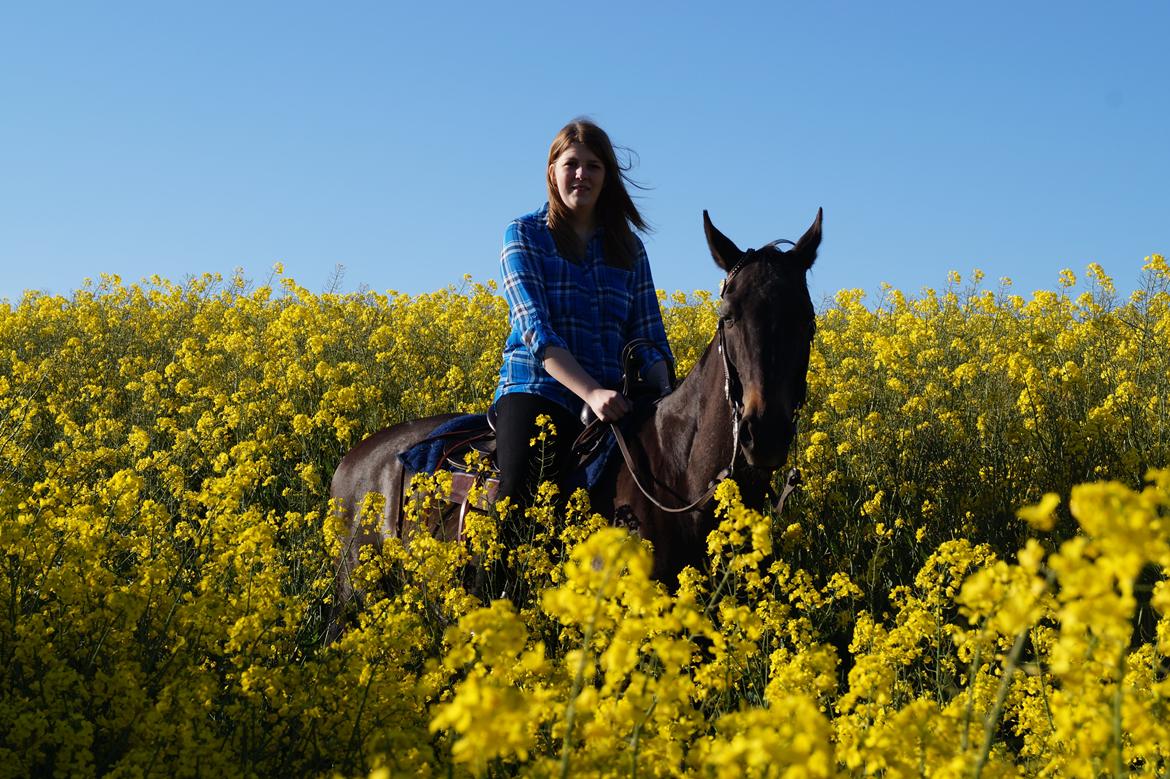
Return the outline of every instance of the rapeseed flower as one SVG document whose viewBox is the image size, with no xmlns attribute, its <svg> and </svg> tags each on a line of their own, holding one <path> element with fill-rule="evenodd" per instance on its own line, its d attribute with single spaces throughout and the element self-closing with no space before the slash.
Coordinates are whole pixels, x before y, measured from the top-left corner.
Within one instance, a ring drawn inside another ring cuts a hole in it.
<svg viewBox="0 0 1170 779">
<path fill-rule="evenodd" d="M 791 455 L 804 480 L 779 517 L 746 507 L 734 482 L 721 485 L 704 570 L 686 569 L 673 592 L 650 578 L 654 550 L 593 512 L 583 491 L 560 502 L 549 484 L 526 511 L 525 538 L 506 549 L 495 514 L 473 512 L 460 541 L 412 531 L 356 554 L 352 603 L 333 604 L 338 555 L 348 535 L 328 501 L 328 477 L 346 448 L 383 425 L 440 412 L 483 410 L 495 381 L 507 307 L 492 286 L 471 283 L 425 295 L 312 293 L 279 271 L 258 288 L 239 275 L 133 285 L 105 276 L 69 297 L 34 294 L 0 306 L 0 671 L 0 775 L 70 774 L 285 775 L 836 775 L 1087 775 L 1164 772 L 1170 764 L 1168 538 L 1170 472 L 1150 469 L 1170 462 L 1170 266 L 1153 254 L 1128 301 L 1099 266 L 1029 297 L 981 288 L 978 271 L 912 297 L 889 288 L 870 306 L 860 290 L 844 290 L 818 314 L 805 415 Z M 661 298 L 681 376 L 702 356 L 715 329 L 717 297 L 704 292 Z M 434 519 L 450 481 L 421 478 L 409 503 L 413 530 Z M 323 641 L 334 606 L 347 607 L 351 622 L 330 644 Z M 383 521 L 384 497 L 373 495 L 358 514 L 371 530 Z M 496 562 L 515 572 L 504 600 Z"/>
</svg>

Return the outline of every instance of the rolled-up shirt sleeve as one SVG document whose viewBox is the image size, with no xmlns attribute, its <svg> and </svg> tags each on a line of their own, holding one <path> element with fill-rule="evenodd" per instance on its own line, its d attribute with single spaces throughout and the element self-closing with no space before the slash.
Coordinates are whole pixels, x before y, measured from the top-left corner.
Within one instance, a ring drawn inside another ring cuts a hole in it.
<svg viewBox="0 0 1170 779">
<path fill-rule="evenodd" d="M 660 306 L 648 259 L 642 242 L 637 240 L 638 254 L 634 267 L 634 276 L 629 320 L 627 324 L 627 340 L 645 338 L 656 344 L 662 350 L 660 354 L 646 347 L 641 348 L 639 356 L 642 365 L 647 367 L 656 363 L 665 357 L 673 364 L 674 360 L 668 341 L 663 323 Z"/>
<path fill-rule="evenodd" d="M 523 226 L 517 222 L 513 222 L 506 228 L 501 258 L 504 296 L 508 304 L 514 328 L 520 335 L 525 345 L 538 362 L 543 362 L 546 349 L 551 346 L 569 349 L 566 343 L 551 327 L 543 270 L 539 256 L 529 241 Z"/>
</svg>

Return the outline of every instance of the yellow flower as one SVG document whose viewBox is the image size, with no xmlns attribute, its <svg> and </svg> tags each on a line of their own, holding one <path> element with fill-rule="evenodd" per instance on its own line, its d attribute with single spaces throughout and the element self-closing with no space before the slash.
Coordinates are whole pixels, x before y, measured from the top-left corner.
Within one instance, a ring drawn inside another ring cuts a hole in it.
<svg viewBox="0 0 1170 779">
<path fill-rule="evenodd" d="M 1021 507 L 1017 512 L 1017 516 L 1025 521 L 1035 529 L 1043 531 L 1050 531 L 1056 523 L 1055 510 L 1060 505 L 1060 497 L 1055 493 L 1049 492 L 1044 495 L 1041 501 L 1037 504 Z"/>
</svg>

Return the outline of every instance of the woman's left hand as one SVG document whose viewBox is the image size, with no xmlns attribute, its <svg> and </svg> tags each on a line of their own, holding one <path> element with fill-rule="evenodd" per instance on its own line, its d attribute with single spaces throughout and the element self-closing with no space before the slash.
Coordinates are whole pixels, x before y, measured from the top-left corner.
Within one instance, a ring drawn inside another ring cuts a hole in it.
<svg viewBox="0 0 1170 779">
<path fill-rule="evenodd" d="M 631 411 L 631 405 L 628 399 L 619 392 L 601 387 L 599 387 L 588 394 L 585 400 L 598 418 L 605 422 L 615 422 Z"/>
</svg>

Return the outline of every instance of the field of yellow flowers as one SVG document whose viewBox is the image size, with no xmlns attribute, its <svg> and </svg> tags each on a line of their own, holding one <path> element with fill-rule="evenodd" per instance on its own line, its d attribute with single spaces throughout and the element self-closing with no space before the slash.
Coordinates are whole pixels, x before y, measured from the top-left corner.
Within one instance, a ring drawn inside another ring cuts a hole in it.
<svg viewBox="0 0 1170 779">
<path fill-rule="evenodd" d="M 888 288 L 873 302 L 848 289 L 821 306 L 810 376 L 810 399 L 793 455 L 805 481 L 780 518 L 746 510 L 731 482 L 717 492 L 721 528 L 709 537 L 710 570 L 686 573 L 673 595 L 648 579 L 649 549 L 591 512 L 580 494 L 558 511 L 548 495 L 529 511 L 528 536 L 516 550 L 501 550 L 491 516 L 477 516 L 466 544 L 423 539 L 369 551 L 357 575 L 369 584 L 354 623 L 337 642 L 322 642 L 340 531 L 328 512 L 328 477 L 344 450 L 383 425 L 445 410 L 482 410 L 492 394 L 507 308 L 492 286 L 472 283 L 426 295 L 314 294 L 277 272 L 264 284 L 206 276 L 178 285 L 156 278 L 129 286 L 110 276 L 67 297 L 32 294 L 0 308 L 0 776 L 907 776 L 1164 776 L 1170 769 L 1170 470 L 1170 359 L 1170 266 L 1157 254 L 1146 261 L 1135 293 L 1122 299 L 1100 267 L 1061 275 L 1056 290 L 1017 296 L 1007 282 L 988 290 L 979 275 L 910 297 Z M 700 293 L 662 298 L 671 342 L 685 374 L 715 330 L 714 300 Z M 495 600 L 470 565 L 508 554 L 520 580 L 510 600 Z"/>
</svg>

